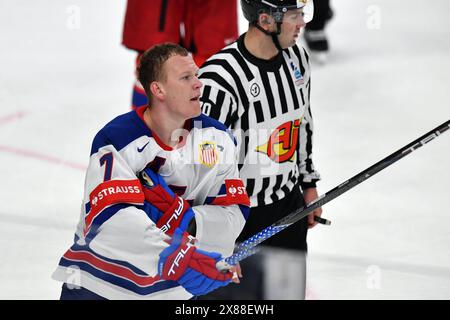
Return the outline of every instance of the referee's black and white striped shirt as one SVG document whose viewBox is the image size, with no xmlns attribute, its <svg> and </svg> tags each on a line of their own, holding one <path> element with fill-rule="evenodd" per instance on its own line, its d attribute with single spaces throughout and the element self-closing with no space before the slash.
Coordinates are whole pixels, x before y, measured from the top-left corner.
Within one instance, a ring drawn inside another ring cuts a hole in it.
<svg viewBox="0 0 450 320">
<path fill-rule="evenodd" d="M 200 69 L 199 76 L 204 85 L 201 98 L 202 112 L 222 122 L 229 127 L 237 139 L 240 147 L 240 157 L 239 161 L 240 175 L 246 184 L 252 207 L 269 204 L 283 198 L 299 182 L 303 188 L 314 187 L 320 177 L 312 162 L 313 123 L 310 108 L 310 76 L 309 59 L 305 50 L 296 46 L 284 50 L 275 58 L 269 61 L 259 59 L 251 55 L 244 46 L 244 34 L 239 39 L 208 59 Z"/>
</svg>

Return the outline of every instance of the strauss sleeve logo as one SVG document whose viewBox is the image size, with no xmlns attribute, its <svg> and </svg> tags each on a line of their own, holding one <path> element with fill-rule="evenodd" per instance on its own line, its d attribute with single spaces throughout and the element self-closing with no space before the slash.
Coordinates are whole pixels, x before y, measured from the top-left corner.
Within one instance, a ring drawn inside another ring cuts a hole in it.
<svg viewBox="0 0 450 320">
<path fill-rule="evenodd" d="M 240 179 L 225 179 L 225 186 L 226 194 L 218 197 L 213 201 L 212 205 L 219 205 L 226 206 L 238 204 L 239 205 L 250 206 L 250 201 L 247 194 L 246 189 L 242 180 Z"/>
<path fill-rule="evenodd" d="M 247 190 L 245 190 L 244 183 L 243 185 L 242 180 L 227 180 L 226 184 L 228 188 L 228 195 L 230 195 L 232 197 L 239 197 L 243 195 L 247 195 Z"/>
<path fill-rule="evenodd" d="M 296 120 L 287 122 L 277 127 L 274 131 L 270 136 L 268 142 L 264 144 L 257 147 L 256 151 L 266 154 L 273 161 L 279 163 L 283 163 L 289 161 L 295 161 L 296 152 L 297 146 L 299 142 L 299 128 L 301 120 L 297 118 Z"/>
<path fill-rule="evenodd" d="M 232 183 L 228 189 L 228 192 L 231 197 L 241 196 L 242 195 L 247 195 L 245 187 L 243 185 L 241 186 L 238 185 L 236 186 L 233 184 Z"/>
<path fill-rule="evenodd" d="M 230 195 L 232 196 L 236 196 L 235 195 L 237 191 L 237 189 L 233 186 L 231 186 L 228 190 Z"/>
</svg>

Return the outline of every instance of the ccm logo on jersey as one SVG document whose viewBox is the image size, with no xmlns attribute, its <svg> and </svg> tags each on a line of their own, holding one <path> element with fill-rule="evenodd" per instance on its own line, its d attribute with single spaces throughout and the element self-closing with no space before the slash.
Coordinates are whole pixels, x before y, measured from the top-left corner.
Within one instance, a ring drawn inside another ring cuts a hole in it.
<svg viewBox="0 0 450 320">
<path fill-rule="evenodd" d="M 165 224 L 160 227 L 160 228 L 165 234 L 170 228 L 172 219 L 173 220 L 178 220 L 178 219 L 183 211 L 184 207 L 184 202 L 182 198 L 180 196 L 178 199 L 178 208 L 175 210 L 173 214 Z"/>
<path fill-rule="evenodd" d="M 143 191 L 142 193 L 141 185 L 138 179 L 134 180 L 112 180 L 104 182 L 97 186 L 90 194 L 90 209 L 85 218 L 86 225 L 85 229 L 85 233 L 87 232 L 96 216 L 105 208 L 114 204 L 121 203 L 142 204 L 145 199 Z"/>
</svg>

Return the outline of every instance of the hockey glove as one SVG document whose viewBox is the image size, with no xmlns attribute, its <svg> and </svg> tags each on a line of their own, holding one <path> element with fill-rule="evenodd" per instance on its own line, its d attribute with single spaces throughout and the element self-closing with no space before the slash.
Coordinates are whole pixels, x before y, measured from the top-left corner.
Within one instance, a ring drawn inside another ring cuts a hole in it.
<svg viewBox="0 0 450 320">
<path fill-rule="evenodd" d="M 152 220 L 155 222 L 157 227 L 170 236 L 171 236 L 176 228 L 181 228 L 184 232 L 188 227 L 190 222 L 194 216 L 194 212 L 190 207 L 187 201 L 176 195 L 166 184 L 163 178 L 158 174 L 147 168 L 142 171 L 139 175 L 145 197 L 144 209 Z"/>
<path fill-rule="evenodd" d="M 195 296 L 204 295 L 218 288 L 229 284 L 232 278 L 232 272 L 222 273 L 216 269 L 216 264 L 221 258 L 220 253 L 202 251 L 196 248 L 194 244 L 195 239 L 186 232 L 176 229 L 170 246 L 161 252 L 158 267 L 159 275 L 166 280 L 175 280 L 189 292 Z"/>
</svg>

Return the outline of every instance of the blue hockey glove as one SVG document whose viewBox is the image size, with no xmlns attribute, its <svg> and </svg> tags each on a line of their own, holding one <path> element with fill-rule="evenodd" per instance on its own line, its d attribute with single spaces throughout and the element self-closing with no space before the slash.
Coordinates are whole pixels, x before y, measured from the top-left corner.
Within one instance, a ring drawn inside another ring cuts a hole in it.
<svg viewBox="0 0 450 320">
<path fill-rule="evenodd" d="M 195 296 L 204 295 L 220 287 L 225 286 L 230 283 L 233 274 L 229 271 L 225 273 L 218 271 L 216 267 L 216 263 L 223 258 L 219 253 L 202 251 L 196 248 L 194 244 L 195 239 L 186 232 L 176 229 L 170 246 L 161 252 L 158 267 L 158 271 L 161 277 L 166 280 L 175 280 L 189 292 Z"/>
</svg>

